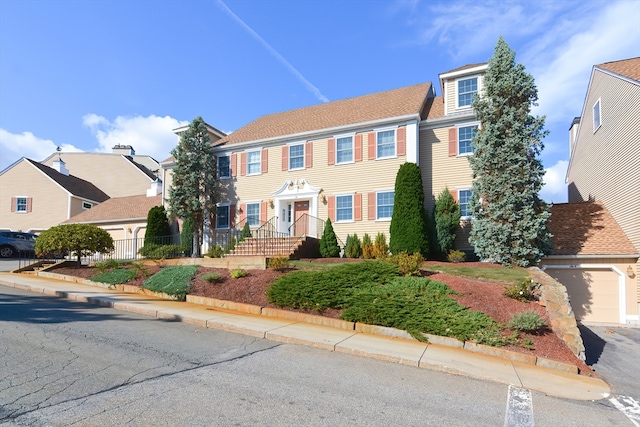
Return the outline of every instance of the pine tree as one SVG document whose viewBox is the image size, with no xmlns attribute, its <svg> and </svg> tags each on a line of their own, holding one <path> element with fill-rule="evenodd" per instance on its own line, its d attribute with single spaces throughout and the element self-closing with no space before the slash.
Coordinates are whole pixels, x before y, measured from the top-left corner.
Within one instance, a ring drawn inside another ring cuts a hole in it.
<svg viewBox="0 0 640 427">
<path fill-rule="evenodd" d="M 393 255 L 403 252 L 410 254 L 419 253 L 426 257 L 429 251 L 428 233 L 424 210 L 424 193 L 420 169 L 415 163 L 407 162 L 400 166 L 396 177 L 394 195 L 394 203 L 390 229 L 389 249 Z"/>
<path fill-rule="evenodd" d="M 207 127 L 201 117 L 197 117 L 189 125 L 188 129 L 181 134 L 178 146 L 171 151 L 176 165 L 173 171 L 173 177 L 169 193 L 169 210 L 172 215 L 183 219 L 192 218 L 194 227 L 193 240 L 193 257 L 198 257 L 200 253 L 200 244 L 201 238 L 200 233 L 203 228 L 205 215 L 215 210 L 216 198 L 216 161 L 211 149 Z"/>
<path fill-rule="evenodd" d="M 482 125 L 473 140 L 474 154 L 468 158 L 473 171 L 472 202 L 473 218 L 470 240 L 481 259 L 508 265 L 528 266 L 537 263 L 549 250 L 550 235 L 546 226 L 550 211 L 537 195 L 543 184 L 544 169 L 538 157 L 543 149 L 542 139 L 549 133 L 544 130 L 545 117 L 534 117 L 530 113 L 538 98 L 534 78 L 526 72 L 523 65 L 515 63 L 515 54 L 501 36 L 496 46 L 494 56 L 490 59 L 484 82 L 484 94 L 475 97 L 472 105 Z"/>
<path fill-rule="evenodd" d="M 446 187 L 440 194 L 436 200 L 433 216 L 435 223 L 435 228 L 438 252 L 444 255 L 448 254 L 453 247 L 456 236 L 456 231 L 460 225 L 461 212 L 459 205 Z"/>
<path fill-rule="evenodd" d="M 338 244 L 336 235 L 333 228 L 331 220 L 328 218 L 326 221 L 323 233 L 319 243 L 320 247 L 320 253 L 323 258 L 337 257 L 340 255 L 340 248 Z"/>
<path fill-rule="evenodd" d="M 187 254 L 192 254 L 193 245 L 193 241 L 194 227 L 193 220 L 191 217 L 187 217 L 182 224 L 182 229 L 180 235 L 180 241 L 181 245 L 184 249 Z"/>
</svg>

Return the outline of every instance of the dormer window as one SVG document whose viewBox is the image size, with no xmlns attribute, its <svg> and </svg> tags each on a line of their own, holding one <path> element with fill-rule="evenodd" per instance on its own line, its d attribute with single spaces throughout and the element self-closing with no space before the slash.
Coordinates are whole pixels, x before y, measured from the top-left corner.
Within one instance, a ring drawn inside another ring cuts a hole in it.
<svg viewBox="0 0 640 427">
<path fill-rule="evenodd" d="M 469 78 L 457 80 L 457 96 L 458 108 L 470 106 L 473 100 L 474 96 L 478 90 L 478 77 Z"/>
</svg>

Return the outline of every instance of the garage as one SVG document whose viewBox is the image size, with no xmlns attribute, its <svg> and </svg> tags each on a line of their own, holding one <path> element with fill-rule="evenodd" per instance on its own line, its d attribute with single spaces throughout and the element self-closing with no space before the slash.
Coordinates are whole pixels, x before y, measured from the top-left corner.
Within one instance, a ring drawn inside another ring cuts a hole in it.
<svg viewBox="0 0 640 427">
<path fill-rule="evenodd" d="M 621 284 L 621 276 L 615 267 L 611 266 L 571 266 L 553 266 L 549 265 L 544 271 L 565 286 L 577 321 L 581 322 L 604 323 L 625 323 L 624 302 L 624 288 Z"/>
</svg>

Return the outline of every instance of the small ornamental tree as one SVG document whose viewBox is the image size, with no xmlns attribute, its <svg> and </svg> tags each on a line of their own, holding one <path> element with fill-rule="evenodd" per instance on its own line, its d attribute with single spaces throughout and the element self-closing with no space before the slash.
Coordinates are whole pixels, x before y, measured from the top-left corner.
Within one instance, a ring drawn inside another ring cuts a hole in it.
<svg viewBox="0 0 640 427">
<path fill-rule="evenodd" d="M 216 190 L 217 184 L 216 161 L 211 149 L 210 140 L 206 124 L 201 117 L 197 117 L 189 124 L 188 129 L 181 133 L 178 145 L 171 152 L 175 162 L 169 194 L 168 206 L 171 216 L 184 219 L 191 218 L 194 226 L 192 258 L 200 256 L 200 244 L 205 215 L 215 211 L 216 205 Z"/>
<path fill-rule="evenodd" d="M 338 244 L 336 235 L 335 233 L 330 219 L 328 218 L 325 224 L 323 234 L 320 240 L 320 253 L 323 258 L 337 257 L 340 255 L 340 248 Z"/>
<path fill-rule="evenodd" d="M 456 236 L 456 230 L 459 228 L 461 215 L 460 207 L 446 187 L 440 194 L 436 200 L 433 216 L 435 220 L 435 228 L 438 247 L 438 252 L 446 256 L 453 247 Z"/>
<path fill-rule="evenodd" d="M 353 235 L 347 237 L 347 241 L 345 247 L 345 253 L 346 257 L 351 258 L 358 258 L 362 257 L 362 251 L 361 242 L 357 234 L 354 233 Z"/>
<path fill-rule="evenodd" d="M 407 162 L 399 167 L 395 182 L 393 212 L 390 227 L 389 249 L 393 255 L 403 252 L 410 254 L 419 253 L 426 257 L 429 251 L 428 233 L 424 210 L 424 193 L 420 169 L 415 163 Z"/>
<path fill-rule="evenodd" d="M 106 254 L 110 252 L 114 249 L 114 243 L 110 234 L 105 230 L 94 225 L 88 224 L 63 224 L 51 228 L 42 232 L 37 238 L 35 244 L 35 249 L 36 255 L 40 257 L 64 254 L 75 254 L 77 257 L 77 268 L 81 267 L 81 256 L 88 256 L 98 253 Z"/>
<path fill-rule="evenodd" d="M 161 243 L 158 238 L 168 236 L 171 234 L 170 226 L 164 206 L 154 206 L 149 210 L 147 218 L 147 227 L 145 232 L 144 243 L 145 245 L 152 244 L 159 244 Z"/>
<path fill-rule="evenodd" d="M 481 259 L 507 265 L 529 266 L 535 264 L 550 251 L 550 234 L 547 228 L 547 221 L 550 215 L 549 210 L 538 195 L 543 183 L 544 168 L 539 156 L 543 148 L 542 139 L 549 133 L 544 130 L 545 117 L 534 117 L 530 113 L 538 98 L 537 89 L 532 76 L 526 72 L 524 66 L 515 62 L 515 54 L 501 36 L 489 62 L 483 85 L 483 95 L 475 97 L 472 106 L 481 125 L 472 141 L 473 155 L 468 157 L 473 173 L 473 180 L 471 207 L 473 216 L 470 240 Z"/>
</svg>

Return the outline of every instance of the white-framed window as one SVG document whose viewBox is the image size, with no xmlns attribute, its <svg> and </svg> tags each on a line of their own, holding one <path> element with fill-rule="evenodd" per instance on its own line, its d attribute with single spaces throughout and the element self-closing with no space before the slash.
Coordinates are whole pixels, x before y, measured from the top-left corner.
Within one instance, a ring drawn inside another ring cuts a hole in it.
<svg viewBox="0 0 640 427">
<path fill-rule="evenodd" d="M 386 220 L 391 219 L 393 211 L 394 197 L 394 191 L 382 191 L 376 193 L 376 220 Z"/>
<path fill-rule="evenodd" d="M 261 151 L 251 151 L 247 153 L 247 175 L 257 174 L 261 174 Z"/>
<path fill-rule="evenodd" d="M 16 203 L 15 207 L 15 211 L 18 212 L 27 212 L 27 197 L 16 197 L 15 202 Z"/>
<path fill-rule="evenodd" d="M 289 170 L 304 169 L 305 165 L 305 146 L 306 145 L 302 144 L 289 145 Z"/>
<path fill-rule="evenodd" d="M 478 125 L 472 125 L 470 126 L 463 126 L 458 128 L 458 155 L 473 154 L 473 148 L 471 143 L 473 138 L 478 130 Z"/>
<path fill-rule="evenodd" d="M 593 132 L 595 133 L 597 130 L 601 125 L 601 99 L 599 98 L 596 102 L 593 107 Z"/>
<path fill-rule="evenodd" d="M 89 202 L 85 201 L 83 201 L 82 204 L 82 209 L 87 210 L 92 208 L 93 206 L 93 204 Z"/>
<path fill-rule="evenodd" d="M 216 207 L 216 229 L 228 229 L 230 226 L 230 205 L 222 205 Z"/>
<path fill-rule="evenodd" d="M 336 222 L 344 222 L 353 221 L 353 195 L 336 195 Z"/>
<path fill-rule="evenodd" d="M 336 164 L 346 163 L 350 163 L 354 161 L 353 148 L 353 136 L 347 136 L 345 137 L 340 137 L 336 138 Z"/>
<path fill-rule="evenodd" d="M 458 203 L 460 207 L 461 217 L 465 218 L 469 218 L 472 216 L 471 207 L 470 202 L 471 204 L 471 196 L 472 194 L 470 189 L 458 189 Z"/>
<path fill-rule="evenodd" d="M 376 149 L 377 158 L 381 158 L 394 157 L 396 154 L 396 137 L 395 130 L 387 130 L 377 132 Z"/>
<path fill-rule="evenodd" d="M 256 202 L 257 203 L 246 203 L 246 220 L 250 227 L 256 227 L 260 225 L 260 203 Z"/>
<path fill-rule="evenodd" d="M 225 179 L 231 177 L 231 173 L 230 156 L 228 155 L 218 155 L 217 158 L 217 175 L 219 179 Z"/>
<path fill-rule="evenodd" d="M 470 78 L 466 78 L 460 79 L 456 81 L 457 97 L 457 107 L 459 108 L 463 107 L 470 106 L 473 100 L 474 96 L 478 91 L 478 77 L 472 77 Z"/>
</svg>

